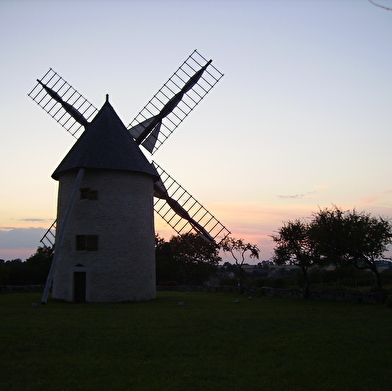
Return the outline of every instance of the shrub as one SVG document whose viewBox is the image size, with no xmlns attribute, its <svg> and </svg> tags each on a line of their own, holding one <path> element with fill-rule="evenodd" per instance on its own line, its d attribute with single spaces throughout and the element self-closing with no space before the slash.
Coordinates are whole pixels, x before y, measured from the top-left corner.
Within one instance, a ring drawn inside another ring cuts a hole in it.
<svg viewBox="0 0 392 391">
<path fill-rule="evenodd" d="M 286 280 L 282 278 L 276 278 L 271 281 L 272 282 L 271 287 L 276 288 L 278 288 L 283 289 L 288 287 L 288 285 Z"/>
<path fill-rule="evenodd" d="M 271 278 L 263 277 L 265 278 L 259 278 L 252 280 L 252 284 L 257 287 L 259 288 L 264 287 L 270 286 L 271 284 Z"/>
<path fill-rule="evenodd" d="M 220 279 L 219 285 L 224 286 L 237 286 L 238 284 L 238 279 L 234 278 L 232 278 L 226 277 L 228 278 L 224 278 Z"/>
</svg>

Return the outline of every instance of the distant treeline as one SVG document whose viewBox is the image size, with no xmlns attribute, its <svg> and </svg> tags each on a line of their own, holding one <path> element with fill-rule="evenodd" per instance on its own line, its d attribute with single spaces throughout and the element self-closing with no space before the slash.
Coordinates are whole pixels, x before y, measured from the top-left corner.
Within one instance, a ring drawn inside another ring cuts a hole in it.
<svg viewBox="0 0 392 391">
<path fill-rule="evenodd" d="M 16 285 L 39 284 L 44 284 L 48 275 L 52 259 L 52 250 L 50 249 L 39 247 L 34 255 L 30 257 L 24 262 L 20 259 L 6 261 L 4 260 L 0 260 L 0 284 L 5 285 Z"/>
</svg>

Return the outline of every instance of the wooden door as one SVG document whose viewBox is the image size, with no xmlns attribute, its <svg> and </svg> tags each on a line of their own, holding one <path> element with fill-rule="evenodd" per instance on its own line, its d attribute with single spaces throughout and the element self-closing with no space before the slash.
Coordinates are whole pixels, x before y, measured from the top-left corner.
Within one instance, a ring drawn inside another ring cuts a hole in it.
<svg viewBox="0 0 392 391">
<path fill-rule="evenodd" d="M 77 303 L 84 303 L 86 300 L 86 272 L 74 272 L 74 302 Z"/>
</svg>

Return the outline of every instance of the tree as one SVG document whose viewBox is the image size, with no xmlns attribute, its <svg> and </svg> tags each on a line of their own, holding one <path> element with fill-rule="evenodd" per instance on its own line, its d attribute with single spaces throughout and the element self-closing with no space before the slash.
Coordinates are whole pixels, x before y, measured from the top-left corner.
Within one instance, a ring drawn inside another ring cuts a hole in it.
<svg viewBox="0 0 392 391">
<path fill-rule="evenodd" d="M 293 265 L 298 266 L 301 270 L 305 281 L 304 298 L 308 298 L 310 286 L 308 271 L 310 267 L 315 265 L 319 258 L 316 253 L 314 243 L 309 237 L 309 223 L 299 219 L 292 221 L 288 221 L 279 229 L 277 234 L 271 236 L 276 245 L 274 249 L 274 262 L 280 265 Z"/>
<path fill-rule="evenodd" d="M 199 285 L 203 284 L 212 275 L 218 270 L 218 264 L 221 259 L 218 254 L 218 249 L 215 244 L 208 242 L 199 235 L 190 233 L 179 236 L 173 236 L 168 243 L 157 236 L 156 249 L 157 271 L 157 282 L 164 280 L 174 280 L 180 283 Z"/>
<path fill-rule="evenodd" d="M 156 235 L 156 246 L 155 250 L 156 262 L 156 280 L 157 284 L 170 282 L 175 283 L 180 282 L 181 278 L 181 264 L 178 260 L 173 257 L 172 250 L 170 243 L 166 241 L 158 235 Z"/>
<path fill-rule="evenodd" d="M 36 284 L 44 284 L 49 273 L 49 272 L 53 257 L 53 249 L 45 247 L 38 247 L 35 253 L 27 259 L 26 258 L 25 267 L 27 272 L 29 283 Z"/>
<path fill-rule="evenodd" d="M 348 256 L 347 250 L 348 246 L 347 239 L 349 235 L 348 230 L 347 232 L 348 227 L 345 223 L 345 212 L 335 206 L 330 209 L 326 208 L 318 212 L 313 214 L 313 218 L 310 224 L 308 234 L 315 245 L 321 257 L 319 262 L 320 266 L 332 264 L 338 269 L 348 266 L 350 262 Z"/>
<path fill-rule="evenodd" d="M 235 261 L 235 263 L 238 269 L 237 273 L 239 284 L 239 289 L 240 293 L 244 293 L 244 288 L 245 272 L 243 267 L 245 260 L 245 253 L 250 252 L 249 257 L 259 259 L 259 255 L 260 251 L 257 245 L 245 242 L 244 239 L 238 239 L 228 236 L 221 242 L 221 247 L 224 252 L 231 254 Z"/>
<path fill-rule="evenodd" d="M 173 257 L 174 260 L 181 263 L 181 272 L 183 280 L 187 284 L 201 285 L 212 275 L 217 272 L 220 259 L 217 246 L 213 243 L 207 241 L 199 235 L 190 233 L 179 236 L 173 236 L 170 241 Z"/>
<path fill-rule="evenodd" d="M 16 259 L 9 261 L 0 260 L 0 283 L 3 284 L 20 285 L 31 284 L 44 284 L 49 271 L 52 259 L 52 249 L 42 247 L 38 247 L 35 253 L 24 262 L 20 259 Z"/>
<path fill-rule="evenodd" d="M 388 250 L 388 246 L 392 243 L 392 227 L 391 220 L 385 218 L 372 216 L 363 212 L 358 213 L 355 209 L 344 211 L 335 206 L 331 209 L 327 208 L 316 213 L 312 222 L 310 232 L 310 236 L 314 242 L 319 252 L 326 260 L 338 265 L 354 266 L 355 268 L 363 270 L 370 270 L 375 276 L 376 288 L 382 292 L 382 280 L 379 272 L 377 268 L 377 261 L 380 259 L 389 259 L 383 255 Z"/>
</svg>

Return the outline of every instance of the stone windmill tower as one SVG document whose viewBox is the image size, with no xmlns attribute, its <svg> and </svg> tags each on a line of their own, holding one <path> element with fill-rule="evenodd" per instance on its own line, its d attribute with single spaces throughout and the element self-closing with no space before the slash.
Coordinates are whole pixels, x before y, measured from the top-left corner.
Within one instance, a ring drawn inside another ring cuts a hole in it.
<svg viewBox="0 0 392 391">
<path fill-rule="evenodd" d="M 69 217 L 54 276 L 53 297 L 70 301 L 107 301 L 146 300 L 155 298 L 154 226 L 153 205 L 154 184 L 159 177 L 117 115 L 107 100 L 101 109 L 52 175 L 59 183 L 58 206 L 58 227 L 66 218 L 67 208 L 78 174 L 83 175 L 76 189 L 77 194 L 72 213 Z"/>
<path fill-rule="evenodd" d="M 156 298 L 154 209 L 178 234 L 193 232 L 213 243 L 229 234 L 225 227 L 157 164 L 149 161 L 142 151 L 140 144 L 152 155 L 223 75 L 213 67 L 208 71 L 211 61 L 207 61 L 195 50 L 128 126 L 124 125 L 109 102 L 108 95 L 102 108 L 98 111 L 51 68 L 28 95 L 78 139 L 52 175 L 59 183 L 57 219 L 40 242 L 54 247 L 54 257 L 42 300 L 45 304 L 53 281 L 52 297 L 73 302 L 111 302 L 148 300 Z"/>
</svg>

